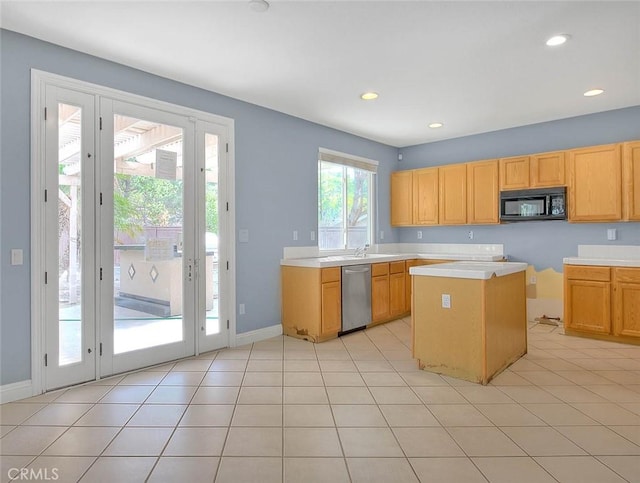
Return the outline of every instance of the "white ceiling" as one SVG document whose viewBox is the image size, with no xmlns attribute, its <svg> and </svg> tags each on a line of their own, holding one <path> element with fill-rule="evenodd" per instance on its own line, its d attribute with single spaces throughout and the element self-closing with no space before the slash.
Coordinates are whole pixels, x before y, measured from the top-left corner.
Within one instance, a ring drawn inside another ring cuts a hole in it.
<svg viewBox="0 0 640 483">
<path fill-rule="evenodd" d="M 97 56 L 381 142 L 400 147 L 640 104 L 640 2 L 596 2 L 472 1 L 273 1 L 265 14 L 251 11 L 246 0 L 222 1 L 18 1 L 0 0 L 0 23 L 2 27 Z M 546 39 L 557 32 L 573 36 L 563 47 L 547 48 Z M 377 100 L 364 102 L 358 96 L 369 89 L 381 94 Z M 585 98 L 583 92 L 595 86 L 606 90 L 602 96 Z M 433 131 L 426 126 L 431 122 L 442 121 L 445 127 Z"/>
</svg>

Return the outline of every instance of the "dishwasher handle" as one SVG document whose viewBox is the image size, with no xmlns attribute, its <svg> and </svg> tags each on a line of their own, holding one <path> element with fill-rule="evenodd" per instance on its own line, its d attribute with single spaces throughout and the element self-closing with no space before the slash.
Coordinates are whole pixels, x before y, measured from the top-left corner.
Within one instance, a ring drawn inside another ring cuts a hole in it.
<svg viewBox="0 0 640 483">
<path fill-rule="evenodd" d="M 344 273 L 347 274 L 365 273 L 370 271 L 370 266 L 366 266 L 366 267 L 359 269 L 354 269 L 348 268 L 350 269 L 344 268 Z"/>
</svg>

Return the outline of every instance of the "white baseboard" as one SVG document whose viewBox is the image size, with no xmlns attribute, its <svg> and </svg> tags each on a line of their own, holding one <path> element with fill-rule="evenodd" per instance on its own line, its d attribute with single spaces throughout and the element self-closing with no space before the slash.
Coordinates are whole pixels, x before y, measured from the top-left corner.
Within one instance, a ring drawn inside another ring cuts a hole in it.
<svg viewBox="0 0 640 483">
<path fill-rule="evenodd" d="M 267 327 L 243 333 L 236 335 L 235 339 L 235 343 L 234 347 L 240 346 L 252 343 L 257 342 L 282 335 L 282 324 L 278 324 Z"/>
<path fill-rule="evenodd" d="M 26 380 L 1 386 L 0 387 L 0 404 L 2 404 L 30 397 L 33 395 L 32 380 Z"/>
</svg>

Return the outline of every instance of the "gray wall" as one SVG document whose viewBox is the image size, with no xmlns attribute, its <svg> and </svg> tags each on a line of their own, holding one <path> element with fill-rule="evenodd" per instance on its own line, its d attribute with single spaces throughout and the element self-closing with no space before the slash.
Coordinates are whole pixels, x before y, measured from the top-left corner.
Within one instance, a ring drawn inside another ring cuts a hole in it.
<svg viewBox="0 0 640 483">
<path fill-rule="evenodd" d="M 505 157 L 632 140 L 640 140 L 640 106 L 628 108 L 543 123 L 403 148 L 399 150 L 404 159 L 396 162 L 396 170 L 401 170 L 486 159 Z M 528 262 L 538 270 L 551 267 L 557 271 L 562 271 L 562 258 L 577 255 L 577 244 L 640 244 L 640 223 L 614 223 L 572 224 L 562 221 L 546 221 L 487 226 L 400 228 L 396 229 L 399 242 L 418 242 L 417 231 L 422 230 L 422 243 L 503 243 L 511 260 Z M 606 228 L 618 228 L 618 237 L 617 241 L 607 241 Z M 474 239 L 470 240 L 467 233 L 473 231 Z"/>
<path fill-rule="evenodd" d="M 34 68 L 228 117 L 235 119 L 236 197 L 236 229 L 249 229 L 249 243 L 237 244 L 237 302 L 246 304 L 246 315 L 237 315 L 237 332 L 241 333 L 280 323 L 279 264 L 284 246 L 311 246 L 310 231 L 317 230 L 317 150 L 323 147 L 380 161 L 378 194 L 381 200 L 389 200 L 388 179 L 397 159 L 397 149 L 263 108 L 4 30 L 0 30 L 0 130 L 1 142 L 0 187 L 1 245 L 0 286 L 0 386 L 30 378 L 30 265 L 28 256 L 30 248 L 29 193 L 30 171 L 30 69 Z M 382 202 L 378 209 L 379 230 L 385 230 L 385 241 L 395 241 L 390 227 L 388 202 Z M 25 252 L 25 265 L 10 266 L 10 248 L 22 248 Z M 292 240 L 293 230 L 298 230 L 300 235 L 298 242 Z"/>
<path fill-rule="evenodd" d="M 4 30 L 0 31 L 0 386 L 30 378 L 30 230 L 29 213 L 30 151 L 30 69 L 34 68 L 229 117 L 235 119 L 236 153 L 236 229 L 249 229 L 250 243 L 237 243 L 237 302 L 246 304 L 246 315 L 238 316 L 238 333 L 278 324 L 280 320 L 279 285 L 279 262 L 284 246 L 312 246 L 309 233 L 317 228 L 317 150 L 319 146 L 379 160 L 377 230 L 386 232 L 384 242 L 417 242 L 416 228 L 391 229 L 389 225 L 389 175 L 391 171 L 584 146 L 640 138 L 640 106 L 631 108 L 405 148 L 401 149 L 403 160 L 398 162 L 396 149 L 266 109 Z M 560 222 L 539 222 L 494 226 L 422 228 L 424 242 L 466 243 L 469 229 L 474 231 L 474 243 L 504 243 L 506 252 L 514 259 L 529 262 L 539 269 L 550 267 L 560 270 L 562 257 L 576 254 L 578 244 L 603 243 L 640 244 L 640 225 L 636 223 L 577 225 Z M 26 257 L 24 266 L 10 266 L 10 248 L 24 248 Z M 618 242 L 606 242 L 607 227 L 618 227 Z M 299 230 L 300 238 L 296 243 L 292 239 L 292 230 Z"/>
</svg>

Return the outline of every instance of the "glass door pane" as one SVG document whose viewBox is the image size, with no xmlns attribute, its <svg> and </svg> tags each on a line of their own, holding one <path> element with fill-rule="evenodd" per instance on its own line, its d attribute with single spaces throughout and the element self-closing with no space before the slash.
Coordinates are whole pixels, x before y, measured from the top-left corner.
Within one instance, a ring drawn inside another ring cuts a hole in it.
<svg viewBox="0 0 640 483">
<path fill-rule="evenodd" d="M 82 362 L 82 340 L 83 336 L 82 317 L 82 272 L 81 229 L 82 225 L 81 214 L 82 179 L 81 148 L 82 108 L 59 102 L 58 108 L 58 277 L 59 322 L 58 327 L 58 360 L 60 366 Z"/>
<path fill-rule="evenodd" d="M 219 277 L 219 213 L 218 209 L 219 191 L 218 150 L 219 143 L 217 135 L 205 133 L 205 221 L 206 225 L 205 242 L 205 264 L 204 268 L 205 278 L 206 321 L 205 330 L 206 336 L 221 333 L 219 301 L 220 288 Z"/>
<path fill-rule="evenodd" d="M 42 247 L 45 279 L 44 291 L 45 301 L 43 314 L 44 322 L 45 361 L 43 387 L 49 390 L 94 379 L 96 375 L 95 340 L 95 219 L 92 202 L 96 198 L 93 182 L 95 161 L 94 110 L 94 97 L 83 93 L 47 86 L 46 91 L 46 111 L 51 114 L 45 121 L 45 147 L 44 170 L 45 196 L 44 200 L 45 226 L 44 236 L 38 243 L 38 251 Z"/>
<path fill-rule="evenodd" d="M 184 340 L 183 307 L 183 222 L 184 218 L 183 149 L 183 128 L 115 114 L 114 121 L 113 247 L 114 265 L 113 287 L 114 291 L 114 355 L 177 342 Z"/>
</svg>

